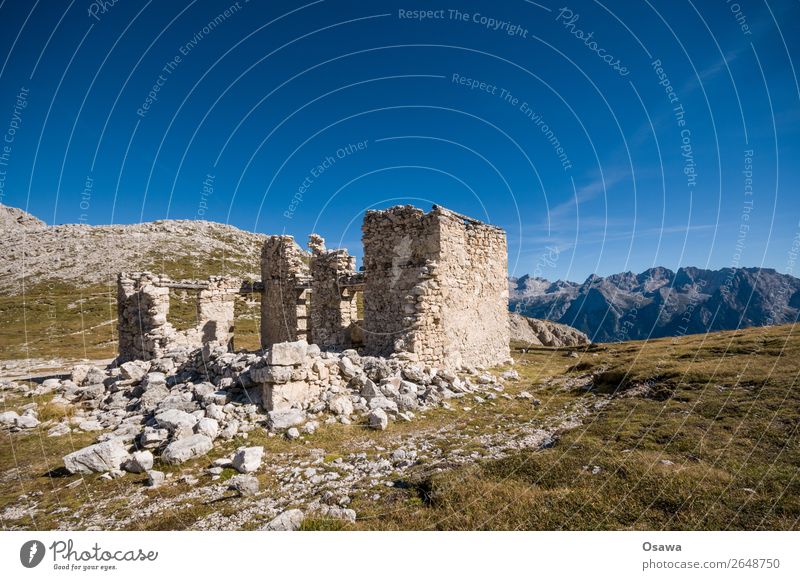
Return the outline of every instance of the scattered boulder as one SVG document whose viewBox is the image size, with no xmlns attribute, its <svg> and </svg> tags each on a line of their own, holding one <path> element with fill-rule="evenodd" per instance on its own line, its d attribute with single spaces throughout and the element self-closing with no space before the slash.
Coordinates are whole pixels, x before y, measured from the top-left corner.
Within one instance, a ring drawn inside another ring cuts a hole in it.
<svg viewBox="0 0 800 580">
<path fill-rule="evenodd" d="M 403 368 L 402 374 L 405 379 L 414 383 L 425 383 L 425 375 L 423 371 L 419 366 L 415 365 L 411 365 Z"/>
<path fill-rule="evenodd" d="M 83 386 L 93 384 L 103 383 L 106 378 L 106 372 L 92 365 L 79 364 L 74 366 L 71 375 L 72 382 L 79 386 Z"/>
<path fill-rule="evenodd" d="M 282 513 L 262 527 L 261 530 L 270 531 L 298 531 L 304 520 L 304 513 L 298 509 L 292 509 Z"/>
<path fill-rule="evenodd" d="M 0 413 L 0 426 L 5 427 L 12 427 L 16 425 L 16 421 L 19 419 L 19 415 L 14 411 L 7 411 Z"/>
<path fill-rule="evenodd" d="M 176 409 L 170 409 L 155 415 L 155 420 L 159 427 L 174 431 L 186 428 L 191 430 L 198 421 L 197 417 L 184 411 Z"/>
<path fill-rule="evenodd" d="M 398 406 L 396 402 L 383 396 L 375 397 L 371 398 L 368 405 L 370 409 L 381 409 L 392 412 L 396 413 L 398 410 Z"/>
<path fill-rule="evenodd" d="M 129 380 L 135 383 L 139 383 L 145 376 L 150 367 L 149 362 L 142 361 L 136 360 L 138 361 L 131 361 L 123 363 L 120 367 L 120 376 L 125 380 Z"/>
<path fill-rule="evenodd" d="M 131 473 L 144 473 L 152 469 L 154 462 L 153 454 L 150 451 L 144 450 L 142 451 L 135 451 L 128 460 L 123 463 L 122 468 Z"/>
<path fill-rule="evenodd" d="M 61 381 L 56 378 L 48 378 L 43 381 L 41 385 L 42 391 L 44 393 L 48 393 L 59 388 L 61 385 Z"/>
<path fill-rule="evenodd" d="M 377 430 L 385 430 L 388 426 L 388 417 L 385 411 L 380 408 L 372 410 L 368 416 L 368 424 L 370 428 Z"/>
<path fill-rule="evenodd" d="M 145 448 L 156 448 L 168 440 L 169 436 L 169 431 L 166 429 L 158 429 L 150 427 L 146 427 L 142 433 L 140 439 L 141 446 Z"/>
<path fill-rule="evenodd" d="M 296 342 L 286 342 L 273 344 L 269 350 L 267 357 L 267 364 L 272 365 L 288 366 L 301 365 L 305 362 L 308 344 L 304 339 Z"/>
<path fill-rule="evenodd" d="M 18 417 L 15 421 L 15 426 L 20 429 L 31 429 L 37 427 L 40 423 L 38 419 L 34 415 L 26 413 Z"/>
<path fill-rule="evenodd" d="M 268 426 L 273 430 L 284 430 L 302 424 L 306 421 L 306 414 L 301 410 L 292 409 L 284 411 L 270 411 L 268 414 Z"/>
<path fill-rule="evenodd" d="M 130 457 L 127 450 L 120 439 L 111 439 L 104 442 L 95 444 L 66 455 L 63 459 L 66 469 L 71 473 L 89 474 L 95 472 L 100 473 L 117 469 Z"/>
<path fill-rule="evenodd" d="M 151 488 L 158 488 L 164 483 L 166 478 L 164 473 L 160 471 L 152 470 L 147 472 L 148 476 L 146 483 L 147 486 Z"/>
<path fill-rule="evenodd" d="M 355 523 L 358 514 L 353 509 L 349 509 L 336 506 L 330 506 L 324 505 L 319 508 L 317 513 L 324 517 L 345 521 L 351 523 Z"/>
<path fill-rule="evenodd" d="M 251 497 L 258 494 L 260 487 L 260 482 L 255 476 L 247 475 L 238 475 L 233 477 L 229 481 L 229 489 L 236 491 L 243 497 Z"/>
<path fill-rule="evenodd" d="M 194 428 L 195 432 L 199 434 L 205 435 L 212 439 L 212 440 L 217 438 L 220 430 L 218 421 L 212 418 L 204 417 L 198 421 Z"/>
<path fill-rule="evenodd" d="M 252 447 L 240 448 L 235 455 L 232 462 L 232 466 L 241 473 L 250 473 L 256 471 L 261 465 L 264 453 L 264 449 L 261 445 Z"/>
<path fill-rule="evenodd" d="M 359 373 L 353 362 L 346 356 L 339 359 L 338 366 L 341 373 L 346 379 L 352 379 Z"/>
<path fill-rule="evenodd" d="M 337 395 L 329 401 L 328 405 L 331 412 L 337 415 L 349 416 L 354 412 L 353 404 L 349 396 L 345 395 Z"/>
<path fill-rule="evenodd" d="M 59 423 L 48 430 L 48 437 L 55 437 L 64 435 L 70 432 L 71 430 L 68 424 L 64 423 Z"/>
<path fill-rule="evenodd" d="M 178 464 L 206 454 L 213 448 L 213 443 L 212 439 L 205 435 L 199 434 L 195 434 L 172 442 L 165 449 L 161 457 L 164 462 L 171 464 Z"/>
<path fill-rule="evenodd" d="M 166 374 L 162 372 L 156 371 L 152 371 L 154 372 L 149 372 L 143 377 L 142 386 L 146 391 L 152 388 L 166 385 Z"/>
</svg>

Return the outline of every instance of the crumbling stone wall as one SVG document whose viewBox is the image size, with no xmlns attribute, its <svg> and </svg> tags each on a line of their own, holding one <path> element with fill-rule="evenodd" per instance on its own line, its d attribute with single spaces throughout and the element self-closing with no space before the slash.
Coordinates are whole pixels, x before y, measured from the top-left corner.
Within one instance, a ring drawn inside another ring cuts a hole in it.
<svg viewBox="0 0 800 580">
<path fill-rule="evenodd" d="M 167 318 L 169 307 L 169 288 L 159 286 L 161 278 L 149 273 L 137 273 L 129 275 L 121 272 L 118 277 L 118 290 L 117 295 L 119 356 L 120 360 L 148 360 L 161 357 L 166 351 L 167 342 L 166 337 L 171 333 Z"/>
<path fill-rule="evenodd" d="M 352 345 L 351 334 L 352 325 L 357 321 L 357 308 L 355 292 L 343 283 L 355 275 L 355 257 L 349 255 L 348 250 L 326 250 L 323 237 L 313 234 L 309 239 L 309 248 L 312 252 L 310 269 L 311 273 L 310 340 L 321 348 L 326 349 L 348 348 Z"/>
<path fill-rule="evenodd" d="M 261 263 L 263 290 L 261 302 L 261 344 L 265 348 L 277 343 L 309 339 L 308 302 L 310 291 L 310 255 L 299 247 L 292 236 L 270 236 L 265 242 L 262 250 Z"/>
<path fill-rule="evenodd" d="M 367 211 L 362 228 L 363 262 L 365 273 L 364 306 L 364 342 L 367 351 L 378 356 L 387 356 L 392 353 L 404 351 L 413 352 L 415 345 L 415 335 L 426 321 L 417 308 L 417 303 L 425 287 L 422 283 L 430 279 L 438 257 L 439 233 L 435 218 L 412 206 L 402 206 L 383 211 Z"/>
<path fill-rule="evenodd" d="M 366 212 L 363 228 L 364 260 L 366 282 L 364 295 L 365 313 L 365 346 L 369 353 L 383 356 L 403 352 L 427 364 L 454 367 L 465 365 L 493 366 L 510 359 L 507 305 L 507 249 L 504 231 L 436 206 L 428 213 L 410 206 L 398 206 L 387 210 Z"/>
<path fill-rule="evenodd" d="M 204 282 L 175 282 L 168 278 L 146 272 L 130 274 L 122 273 L 118 275 L 118 314 L 119 360 L 149 360 L 162 357 L 171 350 L 180 347 L 199 348 L 206 345 L 222 346 L 229 350 L 233 350 L 234 314 L 234 299 L 241 282 L 229 277 L 213 277 Z M 199 290 L 197 304 L 197 326 L 183 331 L 177 331 L 167 319 L 170 305 L 170 287 L 195 287 Z"/>
<path fill-rule="evenodd" d="M 442 327 L 433 333 L 444 338 L 444 358 L 451 366 L 474 365 L 491 366 L 510 360 L 509 339 L 507 242 L 505 232 L 499 228 L 468 219 L 440 208 L 439 212 L 440 242 L 440 257 L 436 274 L 440 296 L 440 309 L 432 308 L 440 318 Z"/>
<path fill-rule="evenodd" d="M 207 345 L 213 343 L 224 347 L 229 351 L 234 350 L 234 319 L 235 297 L 241 285 L 240 281 L 229 277 L 213 277 L 208 280 L 207 286 L 198 293 L 197 312 L 198 325 L 193 330 L 197 335 L 196 339 L 192 332 L 187 333 L 193 344 Z"/>
</svg>

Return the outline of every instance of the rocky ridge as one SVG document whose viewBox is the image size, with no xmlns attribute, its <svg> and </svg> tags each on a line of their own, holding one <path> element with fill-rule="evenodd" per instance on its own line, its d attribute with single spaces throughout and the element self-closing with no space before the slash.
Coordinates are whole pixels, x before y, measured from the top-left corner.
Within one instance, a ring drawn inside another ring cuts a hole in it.
<svg viewBox="0 0 800 580">
<path fill-rule="evenodd" d="M 589 338 L 583 333 L 569 326 L 545 320 L 534 319 L 512 312 L 509 313 L 510 333 L 513 341 L 524 343 L 528 346 L 567 347 L 578 347 L 590 344 Z"/>
</svg>

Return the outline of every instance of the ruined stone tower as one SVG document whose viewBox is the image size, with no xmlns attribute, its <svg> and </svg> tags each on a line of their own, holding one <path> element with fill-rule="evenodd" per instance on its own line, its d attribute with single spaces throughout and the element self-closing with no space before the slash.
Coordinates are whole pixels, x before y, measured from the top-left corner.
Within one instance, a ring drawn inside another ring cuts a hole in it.
<svg viewBox="0 0 800 580">
<path fill-rule="evenodd" d="M 365 284 L 364 291 L 364 313 L 365 349 L 371 353 L 383 355 L 406 352 L 429 364 L 458 367 L 464 364 L 490 366 L 505 362 L 510 358 L 508 317 L 507 254 L 506 234 L 503 230 L 436 206 L 428 214 L 411 206 L 398 206 L 386 210 L 366 212 L 363 228 Z"/>
</svg>

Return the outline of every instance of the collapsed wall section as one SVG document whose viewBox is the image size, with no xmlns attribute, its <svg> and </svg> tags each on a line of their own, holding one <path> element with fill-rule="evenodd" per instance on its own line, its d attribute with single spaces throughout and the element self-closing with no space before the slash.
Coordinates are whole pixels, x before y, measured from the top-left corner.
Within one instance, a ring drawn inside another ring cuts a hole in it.
<svg viewBox="0 0 800 580">
<path fill-rule="evenodd" d="M 118 316 L 118 348 L 120 360 L 148 360 L 162 356 L 166 349 L 166 336 L 170 334 L 167 319 L 169 308 L 169 288 L 159 286 L 160 278 L 149 273 L 131 274 L 120 273 L 118 277 L 117 302 Z"/>
<path fill-rule="evenodd" d="M 293 236 L 270 236 L 263 244 L 261 259 L 261 269 L 263 288 L 261 300 L 261 320 L 260 325 L 261 345 L 266 348 L 277 343 L 309 339 L 308 308 L 310 284 L 309 254 L 301 249 L 295 242 Z"/>
</svg>

